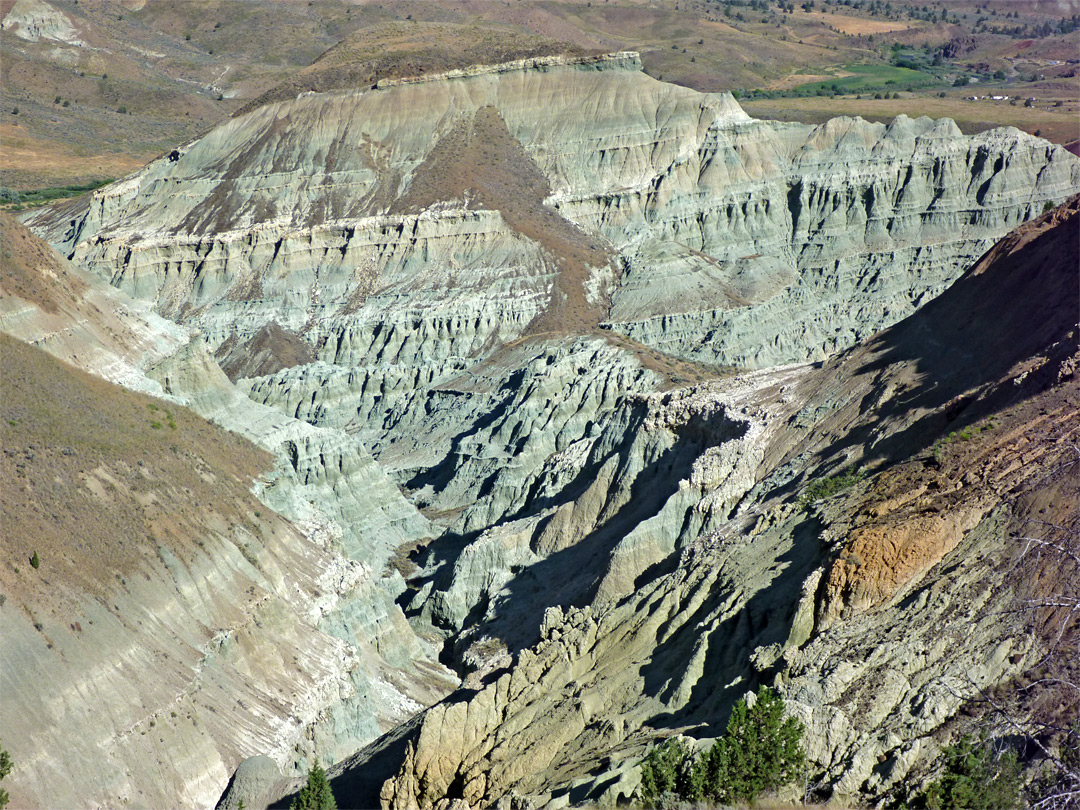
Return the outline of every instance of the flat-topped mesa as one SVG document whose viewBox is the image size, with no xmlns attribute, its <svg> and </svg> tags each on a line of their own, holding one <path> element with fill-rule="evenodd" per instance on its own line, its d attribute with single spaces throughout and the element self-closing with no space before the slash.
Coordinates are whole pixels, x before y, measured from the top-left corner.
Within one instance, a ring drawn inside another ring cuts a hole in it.
<svg viewBox="0 0 1080 810">
<path fill-rule="evenodd" d="M 899 117 L 890 127 L 848 117 L 819 126 L 751 120 L 730 94 L 704 94 L 646 76 L 635 53 L 589 57 L 544 54 L 439 72 L 440 80 L 390 79 L 379 90 L 321 92 L 266 104 L 232 120 L 127 179 L 70 206 L 33 215 L 29 223 L 65 254 L 166 314 L 196 323 L 213 347 L 234 333 L 243 341 L 271 320 L 325 349 L 319 359 L 356 367 L 386 361 L 384 339 L 400 337 L 394 361 L 410 367 L 434 351 L 407 334 L 441 335 L 438 354 L 473 362 L 523 334 L 553 302 L 571 301 L 581 324 L 599 323 L 650 347 L 691 361 L 757 367 L 821 357 L 905 316 L 943 288 L 1008 229 L 1080 190 L 1080 159 L 1010 127 L 965 138 L 951 122 Z"/>
<path fill-rule="evenodd" d="M 643 69 L 639 53 L 635 51 L 621 51 L 597 55 L 573 56 L 551 55 L 526 58 L 494 64 L 478 64 L 470 67 L 429 74 L 420 74 L 413 76 L 378 79 L 374 87 L 381 90 L 408 84 L 528 70 L 540 70 L 557 66 L 571 66 L 601 70 L 609 70 L 616 69 L 638 71 Z"/>
</svg>

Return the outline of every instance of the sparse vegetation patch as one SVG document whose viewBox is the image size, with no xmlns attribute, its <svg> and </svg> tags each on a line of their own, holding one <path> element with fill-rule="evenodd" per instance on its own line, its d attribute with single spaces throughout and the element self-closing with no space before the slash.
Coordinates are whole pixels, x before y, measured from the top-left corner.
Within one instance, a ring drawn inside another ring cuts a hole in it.
<svg viewBox="0 0 1080 810">
<path fill-rule="evenodd" d="M 845 65 L 843 71 L 849 75 L 830 80 L 808 83 L 797 87 L 789 92 L 793 95 L 814 95 L 828 92 L 844 94 L 904 90 L 940 84 L 942 80 L 930 73 L 905 67 L 890 65 L 866 65 Z"/>
<path fill-rule="evenodd" d="M 0 186 L 0 210 L 21 210 L 54 201 L 78 196 L 113 182 L 112 179 L 102 179 L 83 184 L 79 184 L 20 191 Z"/>
<path fill-rule="evenodd" d="M 1008 749 L 995 749 L 987 739 L 978 740 L 966 734 L 955 746 L 947 747 L 944 752 L 944 774 L 931 784 L 922 799 L 926 807 L 936 810 L 951 808 L 958 810 L 1008 810 L 1020 806 L 1021 768 L 1016 753 Z"/>
<path fill-rule="evenodd" d="M 860 468 L 853 468 L 841 474 L 823 479 L 814 480 L 809 484 L 800 497 L 799 504 L 801 508 L 806 509 L 819 500 L 830 498 L 851 487 L 865 478 L 865 474 Z"/>
</svg>

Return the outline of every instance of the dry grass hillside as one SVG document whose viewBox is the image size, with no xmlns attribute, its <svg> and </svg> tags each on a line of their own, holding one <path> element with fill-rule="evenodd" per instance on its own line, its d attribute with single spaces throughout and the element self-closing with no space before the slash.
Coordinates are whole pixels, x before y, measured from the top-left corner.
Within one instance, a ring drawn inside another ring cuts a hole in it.
<svg viewBox="0 0 1080 810">
<path fill-rule="evenodd" d="M 380 23 L 364 28 L 350 35 L 295 76 L 240 108 L 238 115 L 268 102 L 292 98 L 300 92 L 369 87 L 379 80 L 418 76 L 463 68 L 478 64 L 493 64 L 532 57 L 556 55 L 577 56 L 601 53 L 599 48 L 584 48 L 575 44 L 499 26 L 431 21 L 400 20 Z"/>
<path fill-rule="evenodd" d="M 121 176 L 213 127 L 244 103 L 293 75 L 356 28 L 384 18 L 386 12 L 356 8 L 346 2 L 297 2 L 214 0 L 157 0 L 148 4 L 108 0 L 43 0 L 32 4 L 38 13 L 56 12 L 68 20 L 69 32 L 49 30 L 37 40 L 23 38 L 26 29 L 5 19 L 0 52 L 0 184 L 18 189 L 59 186 Z M 15 0 L 0 1 L 0 16 L 10 17 Z"/>
<path fill-rule="evenodd" d="M 249 491 L 254 477 L 271 467 L 271 457 L 246 441 L 210 424 L 184 407 L 122 389 L 60 361 L 4 334 L 0 351 L 0 405 L 3 454 L 0 458 L 0 514 L 9 558 L 0 568 L 3 592 L 41 596 L 41 578 L 25 564 L 35 550 L 40 554 L 42 576 L 92 589 L 134 570 L 146 554 L 163 545 L 182 556 L 209 524 L 222 527 L 238 523 L 253 526 L 260 507 Z M 86 297 L 87 280 L 10 215 L 0 213 L 1 321 L 13 316 L 29 303 L 44 312 L 52 330 L 78 332 L 75 322 L 95 322 L 122 346 L 126 333 Z M 86 344 L 81 353 L 92 356 L 93 346 Z"/>
<path fill-rule="evenodd" d="M 1080 433 L 1080 387 L 1076 378 L 1080 301 L 1076 280 L 1080 251 L 1075 236 L 1080 214 L 1080 196 L 1015 230 L 988 252 L 947 291 L 912 316 L 862 345 L 835 357 L 807 381 L 810 399 L 838 404 L 835 413 L 815 429 L 809 443 L 794 446 L 812 460 L 813 479 L 803 481 L 803 492 L 827 491 L 827 478 L 849 472 L 853 453 L 867 472 L 878 472 L 865 494 L 843 508 L 845 547 L 824 578 L 817 623 L 827 626 L 852 610 L 866 611 L 886 602 L 901 587 L 923 574 L 950 552 L 975 519 L 1001 503 L 1026 514 L 1021 500 L 1035 498 L 1045 488 L 1075 487 Z M 1056 507 L 1041 512 L 1048 525 L 1074 525 L 1079 518 L 1075 502 L 1058 498 Z M 1060 579 L 1042 577 L 1044 587 L 1060 587 Z M 793 458 L 794 448 L 774 447 Z M 1012 574 L 1010 588 L 1022 580 Z"/>
<path fill-rule="evenodd" d="M 60 599 L 65 592 L 80 590 L 98 594 L 133 575 L 163 547 L 186 560 L 209 527 L 223 533 L 240 524 L 258 533 L 262 508 L 250 492 L 253 479 L 272 465 L 269 455 L 240 438 L 214 426 L 183 407 L 127 391 L 67 365 L 6 335 L 0 337 L 0 438 L 0 503 L 6 559 L 0 567 L 0 587 L 13 609 L 61 614 L 66 608 Z M 28 562 L 36 552 L 41 564 L 36 571 Z"/>
<path fill-rule="evenodd" d="M 701 0 L 524 0 L 520 2 L 405 0 L 395 2 L 330 0 L 156 0 L 150 4 L 108 0 L 35 0 L 34 7 L 64 15 L 71 32 L 30 41 L 20 36 L 18 26 L 6 23 L 0 56 L 0 184 L 18 189 L 62 186 L 120 176 L 205 131 L 240 109 L 307 90 L 369 85 L 375 79 L 541 54 L 639 50 L 650 75 L 702 90 L 780 90 L 847 75 L 852 65 L 883 66 L 895 60 L 894 45 L 931 54 L 946 49 L 950 58 L 936 70 L 936 84 L 882 106 L 871 95 L 845 97 L 835 113 L 877 117 L 928 114 L 955 116 L 967 130 L 1011 123 L 1062 143 L 1078 139 L 1076 64 L 1078 33 L 1046 32 L 1071 12 L 1052 2 L 1011 3 L 1005 0 L 850 5 L 820 2 L 807 12 L 800 2 L 784 13 L 776 3 L 747 0 L 714 3 Z M 967 89 L 949 90 L 959 75 L 982 75 L 980 89 L 999 68 L 1007 76 L 989 89 L 1038 102 L 1039 115 L 1021 107 L 983 112 L 962 100 Z M 754 108 L 756 114 L 817 121 L 833 109 L 827 98 L 793 99 Z M 9 16 L 15 0 L 1 0 L 0 15 Z"/>
<path fill-rule="evenodd" d="M 87 284 L 63 266 L 59 257 L 43 242 L 35 237 L 10 214 L 0 213 L 0 267 L 4 268 L 0 281 L 0 296 L 11 295 L 36 305 L 47 313 L 56 313 L 63 304 L 78 300 Z"/>
<path fill-rule="evenodd" d="M 327 598 L 323 576 L 338 558 L 253 497 L 253 479 L 271 469 L 272 457 L 248 442 L 171 403 L 116 387 L 6 335 L 0 335 L 0 520 L 5 560 L 0 565 L 0 621 L 3 627 L 0 686 L 5 697 L 4 742 L 15 766 L 7 785 L 14 806 L 72 807 L 98 803 L 152 807 L 213 805 L 233 768 L 250 753 L 296 743 L 288 724 L 267 723 L 266 717 L 305 718 L 341 667 L 341 643 L 319 632 L 311 621 L 314 600 Z"/>
</svg>

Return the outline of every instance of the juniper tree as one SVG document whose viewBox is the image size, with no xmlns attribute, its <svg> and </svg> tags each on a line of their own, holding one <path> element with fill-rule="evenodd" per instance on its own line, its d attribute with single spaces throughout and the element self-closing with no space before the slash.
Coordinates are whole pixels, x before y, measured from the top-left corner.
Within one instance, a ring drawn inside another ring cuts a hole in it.
<svg viewBox="0 0 1080 810">
<path fill-rule="evenodd" d="M 9 753 L 4 749 L 0 747 L 0 780 L 4 779 L 12 769 L 12 763 Z M 0 788 L 0 808 L 4 808 L 8 803 L 10 798 L 6 790 Z"/>
<path fill-rule="evenodd" d="M 336 802 L 325 771 L 317 761 L 309 771 L 307 783 L 299 792 L 290 806 L 290 810 L 337 810 Z"/>
<path fill-rule="evenodd" d="M 798 779 L 806 764 L 801 742 L 805 727 L 797 718 L 785 717 L 783 700 L 774 690 L 763 686 L 751 707 L 744 698 L 735 705 L 724 735 L 701 758 L 696 767 L 700 771 L 694 781 L 700 784 L 703 795 L 724 803 L 753 802 L 759 795 L 773 791 Z"/>
<path fill-rule="evenodd" d="M 944 748 L 945 770 L 941 777 L 930 786 L 926 795 L 926 804 L 930 809 L 955 808 L 959 810 L 1006 810 L 1019 806 L 1021 783 L 1021 767 L 1013 751 L 995 752 L 986 740 L 976 740 L 970 736 L 963 736 L 956 745 Z"/>
</svg>

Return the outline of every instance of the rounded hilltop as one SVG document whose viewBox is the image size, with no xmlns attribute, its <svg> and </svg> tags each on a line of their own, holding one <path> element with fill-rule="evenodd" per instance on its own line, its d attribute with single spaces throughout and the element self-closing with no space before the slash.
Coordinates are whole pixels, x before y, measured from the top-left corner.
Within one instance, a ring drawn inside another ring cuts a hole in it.
<svg viewBox="0 0 1080 810">
<path fill-rule="evenodd" d="M 374 86 L 378 81 L 418 77 L 484 65 L 494 65 L 519 60 L 548 56 L 581 57 L 602 55 L 605 50 L 518 31 L 452 23 L 407 21 L 384 22 L 358 30 L 327 51 L 303 71 L 240 108 L 234 115 L 241 115 L 265 104 L 290 99 L 303 92 L 317 92 Z"/>
</svg>

